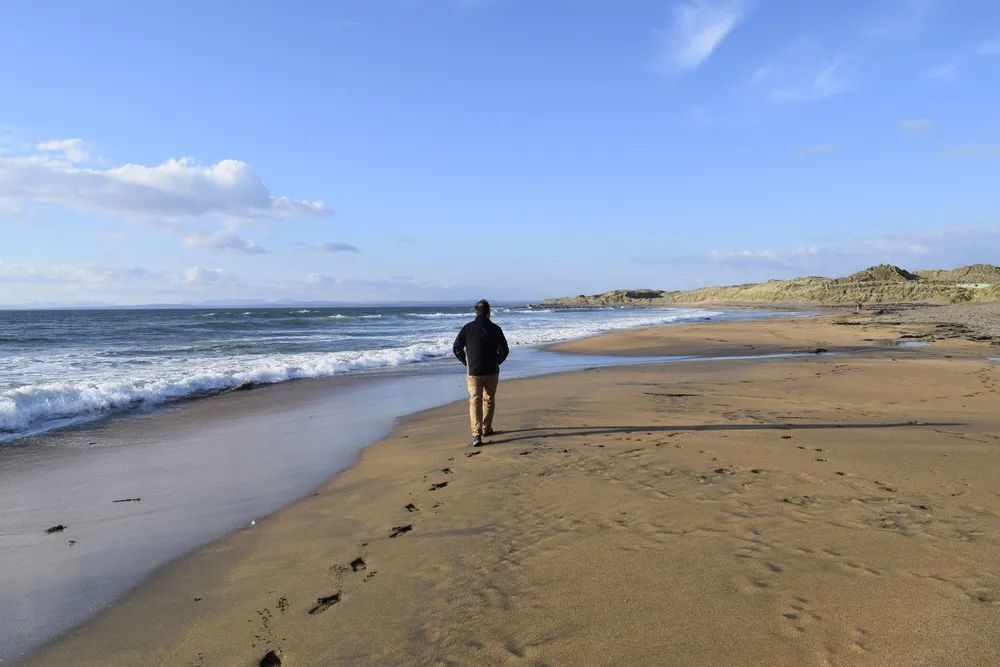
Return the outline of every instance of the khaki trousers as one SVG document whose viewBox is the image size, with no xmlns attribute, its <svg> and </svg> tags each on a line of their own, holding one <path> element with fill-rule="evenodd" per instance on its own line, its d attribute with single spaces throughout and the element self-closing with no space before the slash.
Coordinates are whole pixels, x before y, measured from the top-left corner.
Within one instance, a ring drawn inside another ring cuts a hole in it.
<svg viewBox="0 0 1000 667">
<path fill-rule="evenodd" d="M 480 436 L 492 426 L 495 407 L 495 396 L 498 384 L 499 374 L 476 376 L 467 376 L 469 399 L 469 411 L 471 427 L 473 437 Z"/>
</svg>

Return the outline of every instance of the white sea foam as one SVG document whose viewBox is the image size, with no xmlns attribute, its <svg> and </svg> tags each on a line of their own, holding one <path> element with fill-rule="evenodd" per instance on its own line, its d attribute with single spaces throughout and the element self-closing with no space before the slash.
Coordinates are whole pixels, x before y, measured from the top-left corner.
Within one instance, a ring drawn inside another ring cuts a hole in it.
<svg viewBox="0 0 1000 667">
<path fill-rule="evenodd" d="M 419 319 L 444 320 L 432 330 L 408 328 L 392 318 L 380 323 L 381 313 L 358 316 L 373 320 L 358 334 L 343 340 L 358 340 L 359 348 L 369 336 L 381 341 L 378 349 L 278 353 L 270 350 L 286 340 L 284 333 L 277 332 L 252 338 L 262 347 L 254 352 L 225 356 L 191 353 L 123 359 L 95 355 L 82 361 L 79 351 L 46 359 L 35 368 L 33 377 L 13 378 L 0 391 L 0 433 L 12 437 L 79 419 L 226 390 L 247 382 L 259 384 L 399 367 L 450 354 L 456 325 L 451 319 L 469 317 L 466 313 L 406 313 Z M 633 311 L 612 315 L 590 311 L 546 314 L 542 311 L 510 311 L 497 318 L 512 346 L 529 346 L 594 335 L 605 331 L 700 319 L 720 313 L 691 309 Z M 331 342 L 339 339 L 317 334 L 306 334 L 329 348 Z M 334 314 L 331 319 L 354 319 L 344 314 Z M 79 376 L 82 369 L 89 375 L 85 379 Z M 204 350 L 213 349 L 206 341 Z"/>
<path fill-rule="evenodd" d="M 148 377 L 115 378 L 102 381 L 63 381 L 24 386 L 0 392 L 0 432 L 15 433 L 33 428 L 38 422 L 104 413 L 129 408 L 153 405 L 229 389 L 247 382 L 265 384 L 303 378 L 326 376 L 409 364 L 450 352 L 450 341 L 440 339 L 434 341 L 378 350 L 260 356 L 234 360 L 221 360 L 178 368 L 170 373 L 158 372 Z"/>
<path fill-rule="evenodd" d="M 436 312 L 434 313 L 405 313 L 406 316 L 415 318 L 424 319 L 458 318 L 471 318 L 471 313 L 452 313 Z"/>
</svg>

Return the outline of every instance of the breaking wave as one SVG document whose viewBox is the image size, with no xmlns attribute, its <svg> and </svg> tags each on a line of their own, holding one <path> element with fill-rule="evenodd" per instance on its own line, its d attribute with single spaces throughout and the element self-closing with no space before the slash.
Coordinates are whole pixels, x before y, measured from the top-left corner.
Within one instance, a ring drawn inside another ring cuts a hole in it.
<svg viewBox="0 0 1000 667">
<path fill-rule="evenodd" d="M 171 339 L 172 347 L 160 347 L 161 356 L 154 356 L 141 342 L 123 337 L 131 352 L 111 355 L 104 350 L 91 351 L 84 362 L 72 356 L 46 358 L 46 371 L 15 378 L 0 390 L 0 441 L 107 414 L 225 391 L 245 383 L 266 384 L 298 379 L 390 369 L 450 355 L 456 324 L 450 320 L 469 317 L 469 313 L 394 313 L 423 320 L 443 320 L 441 324 L 419 330 L 400 325 L 400 319 L 376 313 L 351 316 L 339 313 L 327 317 L 354 321 L 357 331 L 346 337 L 333 337 L 317 323 L 317 331 L 300 334 L 288 324 L 266 335 L 243 331 L 213 330 L 212 340 Z M 606 331 L 701 319 L 720 313 L 691 309 L 629 311 L 614 315 L 592 311 L 567 313 L 513 308 L 498 318 L 512 347 L 535 345 L 589 336 Z M 283 341 L 293 341 L 324 349 L 284 352 L 275 349 Z M 183 356 L 175 351 L 177 340 L 184 340 L 186 347 Z M 371 349 L 329 349 L 335 345 L 377 348 Z M 191 336 L 189 331 L 181 330 L 180 336 Z M 88 377 L 80 377 L 81 367 Z"/>
</svg>

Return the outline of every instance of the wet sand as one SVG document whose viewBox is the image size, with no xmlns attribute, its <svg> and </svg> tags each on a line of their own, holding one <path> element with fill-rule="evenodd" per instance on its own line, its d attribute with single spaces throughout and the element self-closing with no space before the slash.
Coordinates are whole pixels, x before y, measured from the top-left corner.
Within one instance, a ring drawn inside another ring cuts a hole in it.
<svg viewBox="0 0 1000 667">
<path fill-rule="evenodd" d="M 409 417 L 387 438 L 364 450 L 357 465 L 327 483 L 318 493 L 168 566 L 114 607 L 37 654 L 27 664 L 257 664 L 269 650 L 280 649 L 285 664 L 990 664 L 1000 649 L 1000 410 L 1000 365 L 985 360 L 996 348 L 971 342 L 943 341 L 921 348 L 895 348 L 886 343 L 921 331 L 867 324 L 844 326 L 821 318 L 671 327 L 600 337 L 559 347 L 591 352 L 674 355 L 855 350 L 782 359 L 702 361 L 603 368 L 503 383 L 499 394 L 498 433 L 485 448 L 468 449 L 465 403 L 453 403 Z"/>
<path fill-rule="evenodd" d="M 226 393 L 201 400 L 184 401 L 142 414 L 126 414 L 0 447 L 0 546 L 0 664 L 7 664 L 86 621 L 163 565 L 312 493 L 333 475 L 348 468 L 365 446 L 390 434 L 398 416 L 455 400 L 465 394 L 461 365 L 441 359 L 408 372 L 309 379 Z M 505 370 L 507 378 L 628 362 L 624 357 L 568 355 L 521 348 Z M 65 529 L 49 534 L 45 530 L 58 524 Z"/>
</svg>

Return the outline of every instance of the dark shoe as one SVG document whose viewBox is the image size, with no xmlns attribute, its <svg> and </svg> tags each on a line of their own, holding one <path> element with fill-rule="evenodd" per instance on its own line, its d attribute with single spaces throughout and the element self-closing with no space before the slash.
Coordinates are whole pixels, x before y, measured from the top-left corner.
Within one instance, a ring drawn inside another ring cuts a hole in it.
<svg viewBox="0 0 1000 667">
<path fill-rule="evenodd" d="M 495 433 L 494 429 L 491 427 L 485 430 L 483 434 L 484 437 L 493 436 Z"/>
<path fill-rule="evenodd" d="M 473 447 L 478 447 L 483 445 L 482 438 L 479 436 L 474 436 L 472 440 L 471 445 Z"/>
</svg>

